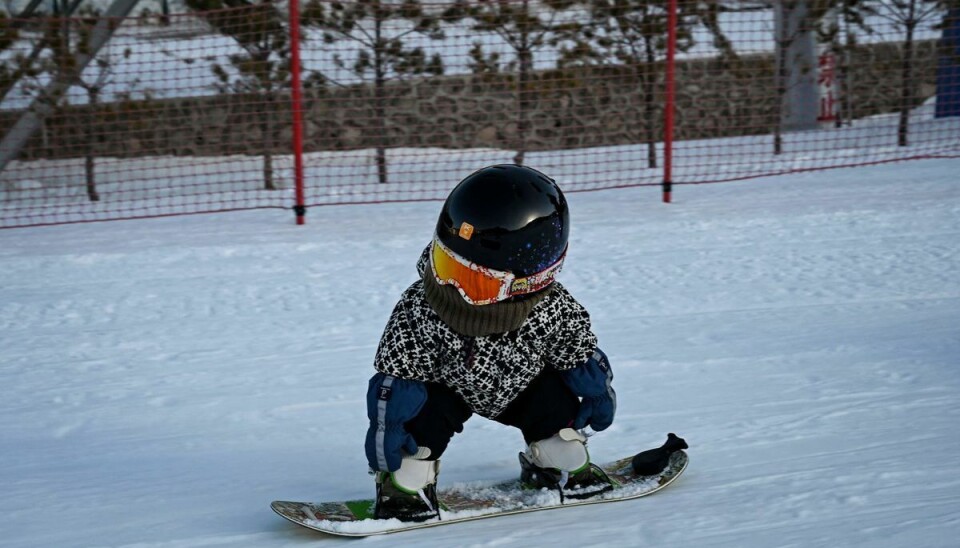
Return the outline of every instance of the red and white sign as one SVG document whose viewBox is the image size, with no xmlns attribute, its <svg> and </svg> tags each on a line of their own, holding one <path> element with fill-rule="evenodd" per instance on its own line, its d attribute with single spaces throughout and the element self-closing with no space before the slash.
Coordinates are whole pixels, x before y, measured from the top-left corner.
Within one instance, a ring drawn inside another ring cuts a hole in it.
<svg viewBox="0 0 960 548">
<path fill-rule="evenodd" d="M 818 68 L 817 79 L 819 98 L 818 122 L 832 122 L 836 120 L 839 103 L 839 90 L 837 76 L 837 59 L 835 53 L 825 48 L 818 57 Z"/>
</svg>

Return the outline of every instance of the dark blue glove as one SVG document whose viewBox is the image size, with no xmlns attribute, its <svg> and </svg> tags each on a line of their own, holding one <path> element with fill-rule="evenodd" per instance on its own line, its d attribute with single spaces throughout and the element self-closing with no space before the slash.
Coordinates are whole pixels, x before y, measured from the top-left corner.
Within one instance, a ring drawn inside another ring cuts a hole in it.
<svg viewBox="0 0 960 548">
<path fill-rule="evenodd" d="M 580 410 L 575 420 L 574 428 L 581 429 L 588 425 L 594 430 L 601 431 L 612 425 L 616 409 L 616 395 L 611 385 L 613 376 L 607 357 L 598 347 L 586 362 L 575 368 L 561 372 L 562 378 L 575 395 L 581 398 Z"/>
<path fill-rule="evenodd" d="M 400 468 L 400 463 L 404 453 L 412 455 L 417 452 L 417 443 L 403 427 L 404 423 L 417 416 L 427 399 L 427 388 L 422 382 L 403 379 L 377 372 L 370 380 L 370 385 L 367 391 L 367 416 L 370 420 L 366 441 L 367 461 L 371 470 L 379 470 L 383 472 L 392 472 Z"/>
</svg>

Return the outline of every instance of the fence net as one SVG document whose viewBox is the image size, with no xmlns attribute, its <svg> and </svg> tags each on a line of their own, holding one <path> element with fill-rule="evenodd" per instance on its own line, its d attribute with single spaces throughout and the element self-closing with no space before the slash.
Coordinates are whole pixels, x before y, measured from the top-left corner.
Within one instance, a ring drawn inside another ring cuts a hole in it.
<svg viewBox="0 0 960 548">
<path fill-rule="evenodd" d="M 302 148 L 296 148 L 292 130 L 290 8 L 287 2 L 260 2 L 229 9 L 222 0 L 185 0 L 160 15 L 132 0 L 116 0 L 101 8 L 56 0 L 57 13 L 25 13 L 0 18 L 0 227 L 6 227 L 294 206 L 295 154 L 303 156 L 305 206 L 442 199 L 454 184 L 475 169 L 494 163 L 524 163 L 556 177 L 567 192 L 661 183 L 664 178 L 664 143 L 671 139 L 673 184 L 717 182 L 799 171 L 960 154 L 960 18 L 949 2 L 922 0 L 677 1 L 674 97 L 667 94 L 668 0 L 463 0 L 453 3 L 382 0 L 300 2 L 298 17 L 303 131 Z M 664 113 L 673 104 L 676 125 L 672 136 L 665 134 Z"/>
</svg>

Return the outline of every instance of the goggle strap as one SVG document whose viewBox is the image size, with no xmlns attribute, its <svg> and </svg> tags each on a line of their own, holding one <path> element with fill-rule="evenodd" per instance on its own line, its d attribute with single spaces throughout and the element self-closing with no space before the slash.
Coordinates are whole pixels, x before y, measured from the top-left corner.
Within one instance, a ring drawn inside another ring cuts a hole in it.
<svg viewBox="0 0 960 548">
<path fill-rule="evenodd" d="M 468 295 L 459 282 L 455 279 L 441 278 L 438 274 L 431 254 L 431 269 L 436 280 L 442 285 L 452 285 L 457 288 L 459 293 L 470 303 L 476 305 L 490 304 L 504 300 L 511 297 L 530 293 L 541 290 L 551 284 L 561 269 L 566 255 L 566 249 L 555 263 L 541 271 L 522 278 L 515 278 L 512 273 L 483 267 L 466 259 L 450 249 L 435 236 L 434 244 L 447 256 L 461 265 L 500 283 L 500 289 L 496 298 L 487 299 L 476 301 Z"/>
</svg>

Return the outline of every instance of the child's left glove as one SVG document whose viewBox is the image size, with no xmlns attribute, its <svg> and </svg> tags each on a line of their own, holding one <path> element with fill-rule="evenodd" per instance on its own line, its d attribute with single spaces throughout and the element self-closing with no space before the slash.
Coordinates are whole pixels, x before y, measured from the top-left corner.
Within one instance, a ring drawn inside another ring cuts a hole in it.
<svg viewBox="0 0 960 548">
<path fill-rule="evenodd" d="M 562 378 L 575 395 L 581 398 L 580 410 L 574 424 L 574 428 L 581 429 L 588 425 L 595 431 L 601 431 L 607 428 L 612 424 L 616 409 L 616 394 L 612 387 L 613 374 L 606 356 L 598 347 L 589 359 L 579 366 L 569 370 L 560 371 Z"/>
<path fill-rule="evenodd" d="M 427 388 L 421 381 L 402 379 L 382 373 L 377 373 L 370 379 L 367 396 L 368 416 L 370 423 L 366 437 L 365 448 L 370 468 L 377 471 L 392 472 L 400 468 L 404 454 L 415 454 L 419 450 L 416 441 L 404 428 L 405 423 L 417 416 L 427 399 Z"/>
</svg>

